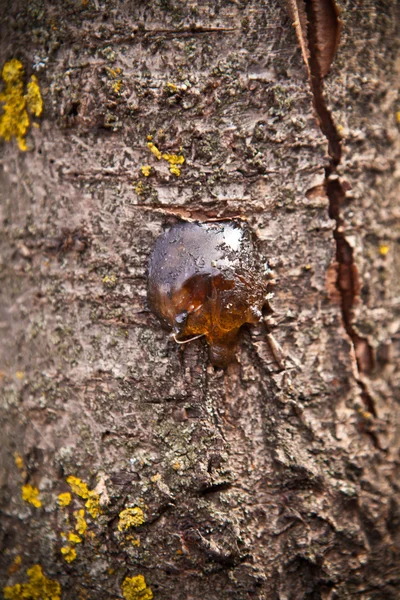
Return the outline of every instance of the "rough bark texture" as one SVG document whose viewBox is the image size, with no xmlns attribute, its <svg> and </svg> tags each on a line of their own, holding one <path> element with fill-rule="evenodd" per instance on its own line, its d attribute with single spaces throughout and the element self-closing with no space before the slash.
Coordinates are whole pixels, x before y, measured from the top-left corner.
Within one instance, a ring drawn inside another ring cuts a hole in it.
<svg viewBox="0 0 400 600">
<path fill-rule="evenodd" d="M 2 587 L 28 583 L 28 569 L 39 563 L 46 577 L 61 584 L 63 599 L 146 598 L 121 586 L 126 577 L 143 576 L 155 599 L 396 599 L 400 597 L 399 396 L 400 315 L 399 144 L 399 1 L 344 0 L 340 5 L 343 31 L 334 63 L 323 83 L 314 72 L 312 86 L 285 3 L 278 0 L 186 3 L 170 0 L 145 3 L 97 0 L 7 2 L 2 0 L 0 64 L 18 57 L 29 75 L 36 73 L 45 103 L 40 128 L 30 130 L 25 154 L 12 142 L 2 144 L 0 191 L 1 235 L 0 369 L 1 421 Z M 179 349 L 146 307 L 146 266 L 151 247 L 164 225 L 180 217 L 205 219 L 236 216 L 246 217 L 259 238 L 263 256 L 276 271 L 273 336 L 284 349 L 285 365 L 275 359 L 262 328 L 244 331 L 236 362 L 225 371 L 210 366 L 202 339 Z M 87 483 L 102 508 L 99 516 L 74 489 L 70 506 L 60 506 L 58 495 L 72 490 L 65 480 L 72 475 Z M 170 172 L 168 162 L 153 155 L 147 145 L 149 135 L 161 152 L 185 156 L 180 177 Z M 120 513 L 129 506 L 143 510 L 144 524 L 121 531 Z M 39 490 L 40 508 L 22 499 L 21 488 L 30 485 Z M 74 513 L 83 509 L 88 530 L 79 534 Z M 68 564 L 61 548 L 73 548 L 78 556 Z M 75 546 L 62 537 L 73 531 L 83 539 Z M 331 149 L 337 133 L 343 138 L 339 156 Z M 140 170 L 145 164 L 153 166 L 148 178 Z"/>
</svg>

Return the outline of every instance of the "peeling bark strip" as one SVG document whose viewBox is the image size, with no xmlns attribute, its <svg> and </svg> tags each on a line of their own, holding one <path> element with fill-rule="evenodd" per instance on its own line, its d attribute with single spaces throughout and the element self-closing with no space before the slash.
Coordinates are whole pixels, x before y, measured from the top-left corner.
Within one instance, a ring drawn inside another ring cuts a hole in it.
<svg viewBox="0 0 400 600">
<path fill-rule="evenodd" d="M 296 32 L 309 73 L 315 108 L 322 131 L 327 138 L 330 163 L 326 170 L 326 188 L 329 201 L 329 216 L 337 222 L 334 234 L 336 245 L 337 273 L 336 285 L 341 297 L 341 308 L 344 327 L 353 345 L 359 374 L 370 374 L 374 367 L 374 358 L 372 349 L 367 340 L 359 335 L 353 327 L 353 308 L 360 292 L 360 283 L 356 265 L 353 259 L 353 251 L 343 232 L 343 221 L 340 210 L 345 197 L 345 192 L 336 171 L 341 159 L 341 147 L 340 136 L 326 103 L 323 91 L 323 79 L 329 71 L 338 46 L 342 25 L 339 17 L 340 11 L 333 0 L 295 0 L 288 2 L 291 15 L 296 17 L 295 24 Z M 368 410 L 376 417 L 373 400 L 366 390 L 365 383 L 358 380 L 361 391 L 361 396 Z"/>
<path fill-rule="evenodd" d="M 320 77 L 325 77 L 329 71 L 335 55 L 339 42 L 342 23 L 339 17 L 340 11 L 333 0 L 288 0 L 289 11 L 294 21 L 294 24 L 304 59 L 314 77 L 316 73 L 315 66 Z M 314 68 L 309 64 L 310 60 L 315 61 Z M 310 42 L 312 36 L 312 49 Z"/>
</svg>

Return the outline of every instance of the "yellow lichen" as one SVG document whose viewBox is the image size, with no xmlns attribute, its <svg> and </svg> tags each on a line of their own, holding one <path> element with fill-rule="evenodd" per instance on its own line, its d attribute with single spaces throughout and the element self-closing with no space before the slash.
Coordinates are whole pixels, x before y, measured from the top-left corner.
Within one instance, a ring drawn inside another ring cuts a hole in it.
<svg viewBox="0 0 400 600">
<path fill-rule="evenodd" d="M 161 151 L 151 142 L 148 142 L 147 145 L 150 150 L 156 157 L 159 161 L 161 159 L 162 155 Z"/>
<path fill-rule="evenodd" d="M 73 547 L 70 546 L 66 546 L 61 548 L 61 552 L 66 562 L 70 563 L 75 560 L 77 556 L 77 552 L 76 551 Z"/>
<path fill-rule="evenodd" d="M 27 109 L 36 116 L 40 115 L 43 107 L 43 103 L 37 79 L 33 74 L 27 88 L 27 94 L 24 96 L 24 85 L 23 81 L 24 71 L 22 63 L 18 59 L 13 59 L 4 64 L 2 75 L 4 82 L 4 89 L 0 96 L 0 101 L 3 105 L 0 117 L 0 136 L 9 141 L 15 136 L 20 150 L 26 151 L 27 147 L 25 137 L 30 124 Z"/>
<path fill-rule="evenodd" d="M 132 536 L 128 536 L 128 541 L 130 541 L 132 545 L 132 546 L 139 547 L 140 547 L 140 539 L 136 538 Z"/>
<path fill-rule="evenodd" d="M 143 185 L 141 181 L 139 181 L 135 187 L 135 192 L 139 195 L 141 195 L 143 192 Z"/>
<path fill-rule="evenodd" d="M 24 468 L 24 462 L 22 456 L 16 452 L 15 454 L 14 452 L 14 458 L 15 464 L 19 470 L 23 470 Z"/>
<path fill-rule="evenodd" d="M 6 586 L 3 588 L 4 600 L 23 600 L 22 591 L 22 585 L 20 584 L 16 584 L 13 586 Z"/>
<path fill-rule="evenodd" d="M 389 253 L 390 247 L 386 244 L 381 244 L 379 248 L 379 253 L 380 251 L 381 256 L 385 256 Z"/>
<path fill-rule="evenodd" d="M 58 496 L 58 504 L 63 507 L 64 507 L 68 506 L 71 502 L 72 501 L 72 497 L 70 493 L 68 492 L 64 492 L 66 493 L 60 493 Z"/>
<path fill-rule="evenodd" d="M 117 67 L 116 68 L 106 67 L 106 69 L 110 75 L 111 77 L 116 78 L 121 72 L 121 68 Z"/>
<path fill-rule="evenodd" d="M 179 167 L 175 165 L 171 165 L 170 168 L 170 172 L 175 175 L 180 177 L 181 171 Z"/>
<path fill-rule="evenodd" d="M 93 491 L 89 491 L 89 497 L 85 505 L 89 513 L 92 517 L 93 518 L 97 518 L 100 514 L 101 513 L 100 506 L 100 499 L 99 494 Z"/>
<path fill-rule="evenodd" d="M 72 532 L 69 532 L 68 535 L 68 540 L 73 543 L 75 544 L 83 542 L 79 536 Z"/>
<path fill-rule="evenodd" d="M 396 114 L 396 119 L 398 124 L 400 124 L 400 112 L 399 110 Z"/>
<path fill-rule="evenodd" d="M 17 571 L 18 571 L 22 563 L 22 559 L 21 555 L 17 555 L 14 560 L 12 564 L 8 569 L 8 575 L 10 576 L 16 572 Z"/>
<path fill-rule="evenodd" d="M 89 497 L 89 489 L 86 483 L 84 482 L 80 479 L 76 477 L 71 475 L 66 480 L 73 492 L 79 496 L 84 499 L 88 499 Z M 105 277 L 103 280 L 104 281 Z"/>
<path fill-rule="evenodd" d="M 32 504 L 34 507 L 38 508 L 42 507 L 42 503 L 39 498 L 39 489 L 29 484 L 25 484 L 27 485 L 22 486 L 22 499 L 28 503 Z"/>
<path fill-rule="evenodd" d="M 75 529 L 80 535 L 84 535 L 85 532 L 87 528 L 87 524 L 85 518 L 84 519 L 85 514 L 85 510 L 81 509 L 77 511 L 74 511 L 74 515 L 76 519 L 77 523 L 76 521 Z"/>
<path fill-rule="evenodd" d="M 93 490 L 90 490 L 85 482 L 74 476 L 69 476 L 66 481 L 70 486 L 73 492 L 87 501 L 85 505 L 88 511 L 93 518 L 97 518 L 101 512 L 100 507 L 100 497 L 98 493 Z M 118 278 L 114 275 L 109 276 L 107 275 L 101 280 L 107 287 L 114 287 Z M 62 496 L 62 494 L 58 497 Z"/>
<path fill-rule="evenodd" d="M 181 155 L 172 154 L 164 153 L 163 155 L 162 153 L 162 158 L 167 161 L 170 165 L 170 171 L 171 173 L 177 175 L 175 176 L 180 176 L 181 172 L 180 167 L 177 165 L 182 165 L 185 161 L 184 157 Z"/>
<path fill-rule="evenodd" d="M 184 163 L 185 161 L 184 157 L 181 155 L 172 154 L 164 153 L 161 157 L 172 165 L 180 165 Z"/>
<path fill-rule="evenodd" d="M 27 92 L 26 99 L 28 110 L 37 117 L 41 115 L 43 108 L 43 101 L 41 95 L 39 85 L 36 76 L 32 75 L 30 81 L 27 86 Z"/>
<path fill-rule="evenodd" d="M 41 566 L 37 564 L 26 571 L 30 582 L 22 584 L 17 584 L 13 586 L 7 586 L 3 588 L 4 600 L 61 600 L 61 585 L 56 581 L 50 580 L 43 574 Z"/>
<path fill-rule="evenodd" d="M 15 374 L 16 378 L 20 380 L 24 379 L 25 376 L 24 372 L 20 371 L 17 371 Z"/>
<path fill-rule="evenodd" d="M 152 475 L 150 479 L 153 483 L 157 483 L 156 482 L 161 480 L 161 476 L 160 473 L 156 473 L 153 477 Z"/>
<path fill-rule="evenodd" d="M 112 289 L 115 288 L 117 283 L 117 279 L 116 275 L 112 274 L 111 275 L 107 275 L 102 278 L 102 283 L 103 283 L 105 287 Z M 88 493 L 89 495 L 89 490 Z"/>
<path fill-rule="evenodd" d="M 134 577 L 126 577 L 122 584 L 122 594 L 125 600 L 152 600 L 153 594 L 151 589 L 147 587 L 145 579 L 143 575 L 138 575 Z"/>
<path fill-rule="evenodd" d="M 148 165 L 144 165 L 141 167 L 141 171 L 144 176 L 147 177 L 150 175 L 152 167 Z"/>
<path fill-rule="evenodd" d="M 122 80 L 120 79 L 112 83 L 112 88 L 114 92 L 114 93 L 118 94 L 120 92 L 122 85 Z"/>
<path fill-rule="evenodd" d="M 131 527 L 137 527 L 143 524 L 145 520 L 143 510 L 138 507 L 134 507 L 125 509 L 119 513 L 119 517 L 118 530 L 122 532 L 126 530 Z"/>
</svg>

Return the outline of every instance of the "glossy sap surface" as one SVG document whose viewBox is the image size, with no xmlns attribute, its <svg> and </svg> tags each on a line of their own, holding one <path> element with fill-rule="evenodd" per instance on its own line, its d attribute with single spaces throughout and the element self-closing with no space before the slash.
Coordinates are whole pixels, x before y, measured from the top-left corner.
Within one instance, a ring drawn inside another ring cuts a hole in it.
<svg viewBox="0 0 400 600">
<path fill-rule="evenodd" d="M 265 294 L 265 280 L 258 264 L 258 257 L 250 230 L 246 225 L 235 221 L 208 223 L 181 223 L 172 227 L 158 238 L 150 259 L 149 270 L 149 301 L 152 309 L 167 327 L 171 328 L 179 340 L 196 335 L 204 335 L 210 347 L 210 358 L 212 363 L 218 366 L 224 366 L 233 358 L 239 329 L 245 323 L 253 323 L 260 320 Z"/>
</svg>

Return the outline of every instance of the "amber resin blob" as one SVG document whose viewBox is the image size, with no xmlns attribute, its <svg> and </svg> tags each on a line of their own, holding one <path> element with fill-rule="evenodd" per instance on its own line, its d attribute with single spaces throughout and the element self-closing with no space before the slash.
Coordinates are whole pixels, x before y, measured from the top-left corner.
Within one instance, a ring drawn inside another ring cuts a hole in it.
<svg viewBox="0 0 400 600">
<path fill-rule="evenodd" d="M 214 365 L 224 367 L 233 359 L 239 330 L 244 323 L 257 323 L 262 317 L 262 309 L 265 302 L 266 287 L 265 270 L 261 267 L 253 236 L 247 225 L 239 221 L 201 223 L 180 223 L 172 227 L 158 238 L 150 258 L 149 269 L 149 306 L 172 332 L 177 342 L 181 342 L 196 336 L 204 335 L 210 347 L 210 360 Z"/>
</svg>

